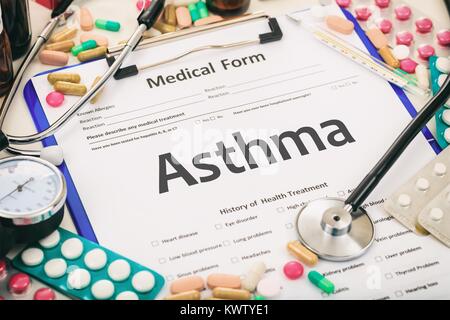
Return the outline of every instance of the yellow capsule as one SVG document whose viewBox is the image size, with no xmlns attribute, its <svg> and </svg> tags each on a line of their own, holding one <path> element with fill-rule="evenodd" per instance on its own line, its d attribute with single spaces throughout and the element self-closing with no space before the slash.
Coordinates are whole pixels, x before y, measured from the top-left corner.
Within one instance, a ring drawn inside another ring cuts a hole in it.
<svg viewBox="0 0 450 320">
<path fill-rule="evenodd" d="M 95 104 L 99 99 L 104 89 L 104 87 L 98 91 L 90 101 L 91 104 Z M 94 81 L 91 86 L 91 88 L 95 86 L 100 80 L 101 78 L 101 76 L 97 76 L 94 80 Z"/>
<path fill-rule="evenodd" d="M 287 248 L 290 253 L 299 260 L 309 266 L 313 266 L 317 264 L 318 260 L 318 259 L 317 255 L 312 252 L 305 247 L 298 241 L 292 241 L 288 243 Z"/>
<path fill-rule="evenodd" d="M 69 52 L 75 45 L 74 41 L 70 40 L 64 40 L 66 41 L 57 42 L 46 45 L 45 49 L 48 50 L 56 51 Z"/>
<path fill-rule="evenodd" d="M 81 79 L 79 74 L 73 73 L 51 73 L 49 74 L 48 74 L 47 78 L 50 84 L 54 85 L 57 81 L 61 81 L 73 83 L 80 83 L 80 81 Z"/>
<path fill-rule="evenodd" d="M 251 294 L 249 291 L 241 289 L 237 289 L 225 288 L 218 287 L 213 289 L 213 297 L 216 298 L 224 299 L 239 300 L 248 300 L 251 298 Z"/>
<path fill-rule="evenodd" d="M 72 28 L 66 28 L 61 31 L 54 34 L 49 40 L 50 43 L 55 43 L 60 42 L 72 39 L 77 35 L 78 29 L 74 27 Z"/>
<path fill-rule="evenodd" d="M 161 21 L 157 21 L 154 25 L 153 27 L 157 30 L 164 34 L 165 33 L 169 33 L 174 32 L 176 31 L 176 27 L 162 22 Z"/>
<path fill-rule="evenodd" d="M 164 300 L 200 300 L 201 295 L 199 294 L 201 293 L 195 290 L 191 290 L 191 291 L 184 292 L 176 294 L 170 295 L 164 298 Z"/>
<path fill-rule="evenodd" d="M 87 91 L 87 89 L 85 85 L 81 84 L 77 84 L 69 82 L 61 81 L 57 81 L 54 85 L 54 90 L 62 93 L 68 95 L 83 96 Z"/>
<path fill-rule="evenodd" d="M 170 4 L 165 7 L 164 15 L 164 19 L 167 24 L 174 26 L 178 25 L 177 24 L 176 9 L 174 5 L 173 5 Z"/>
<path fill-rule="evenodd" d="M 386 47 L 381 48 L 378 52 L 383 59 L 385 63 L 392 67 L 396 69 L 400 67 L 400 62 L 393 54 L 391 50 L 388 46 L 384 46 Z"/>
<path fill-rule="evenodd" d="M 98 58 L 104 57 L 105 56 L 107 52 L 107 48 L 103 46 L 101 46 L 94 49 L 87 50 L 79 53 L 77 56 L 78 60 L 82 62 L 88 61 L 91 60 Z"/>
</svg>

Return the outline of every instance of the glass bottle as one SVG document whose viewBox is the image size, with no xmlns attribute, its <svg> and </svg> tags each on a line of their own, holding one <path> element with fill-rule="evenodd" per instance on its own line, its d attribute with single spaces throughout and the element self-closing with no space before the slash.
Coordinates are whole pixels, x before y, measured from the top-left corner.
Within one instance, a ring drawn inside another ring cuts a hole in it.
<svg viewBox="0 0 450 320">
<path fill-rule="evenodd" d="M 2 15 L 1 13 L 2 11 L 0 6 L 0 96 L 5 95 L 11 87 L 13 82 L 13 73 L 12 54 L 8 36 L 3 26 Z"/>
<path fill-rule="evenodd" d="M 0 0 L 1 6 L 2 6 L 4 26 L 9 36 L 13 59 L 21 58 L 27 51 L 31 41 L 31 29 L 29 13 L 29 5 L 28 0 Z"/>
<path fill-rule="evenodd" d="M 208 10 L 215 14 L 222 16 L 233 16 L 240 15 L 244 13 L 248 10 L 250 4 L 250 0 L 206 0 L 206 3 Z"/>
</svg>

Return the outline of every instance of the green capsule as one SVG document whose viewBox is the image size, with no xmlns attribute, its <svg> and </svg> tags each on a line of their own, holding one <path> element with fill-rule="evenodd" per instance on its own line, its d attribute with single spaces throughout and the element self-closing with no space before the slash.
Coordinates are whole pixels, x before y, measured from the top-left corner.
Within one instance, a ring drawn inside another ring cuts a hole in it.
<svg viewBox="0 0 450 320">
<path fill-rule="evenodd" d="M 83 41 L 80 45 L 74 46 L 71 50 L 72 54 L 75 56 L 77 56 L 80 52 L 85 51 L 91 49 L 93 49 L 97 47 L 97 44 L 95 40 L 89 40 L 84 42 Z"/>
<path fill-rule="evenodd" d="M 330 294 L 334 292 L 335 288 L 334 284 L 323 276 L 322 274 L 318 272 L 313 270 L 308 273 L 308 279 L 317 287 L 323 291 L 328 294 Z"/>
<path fill-rule="evenodd" d="M 188 9 L 190 13 L 192 21 L 194 22 L 200 19 L 200 13 L 195 3 L 192 3 L 188 5 Z"/>
<path fill-rule="evenodd" d="M 254 300 L 265 300 L 267 299 L 263 296 L 259 295 L 255 295 L 253 299 Z"/>
<path fill-rule="evenodd" d="M 205 2 L 201 1 L 197 2 L 196 6 L 200 16 L 200 18 L 204 18 L 208 16 L 209 15 Z"/>
<path fill-rule="evenodd" d="M 119 22 L 101 19 L 97 19 L 95 22 L 95 24 L 97 28 L 115 32 L 119 31 L 119 30 L 121 26 Z"/>
</svg>

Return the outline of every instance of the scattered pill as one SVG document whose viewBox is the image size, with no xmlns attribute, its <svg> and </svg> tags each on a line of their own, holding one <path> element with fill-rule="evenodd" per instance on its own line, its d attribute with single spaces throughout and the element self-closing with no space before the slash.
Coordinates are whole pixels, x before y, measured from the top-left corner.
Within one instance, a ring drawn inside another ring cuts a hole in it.
<svg viewBox="0 0 450 320">
<path fill-rule="evenodd" d="M 398 200 L 397 201 L 400 206 L 405 208 L 410 206 L 412 201 L 410 196 L 406 194 L 401 194 L 398 198 Z"/>
<path fill-rule="evenodd" d="M 253 300 L 259 301 L 260 300 L 266 300 L 266 298 L 265 297 L 260 295 L 257 295 L 253 297 Z"/>
<path fill-rule="evenodd" d="M 125 260 L 124 259 L 121 259 L 114 261 L 109 265 L 108 270 L 108 274 L 111 279 L 118 282 L 126 280 L 129 276 L 131 272 L 131 268 L 129 263 Z"/>
<path fill-rule="evenodd" d="M 389 42 L 387 38 L 382 31 L 377 28 L 370 28 L 366 33 L 367 36 L 375 47 L 378 49 L 388 46 Z"/>
<path fill-rule="evenodd" d="M 115 21 L 108 20 L 102 19 L 98 19 L 95 21 L 95 25 L 97 28 L 109 31 L 117 32 L 119 31 L 121 26 L 119 22 Z"/>
<path fill-rule="evenodd" d="M 355 9 L 356 18 L 360 21 L 366 21 L 370 18 L 372 14 L 371 10 L 367 7 L 363 6 L 364 7 L 359 7 Z"/>
<path fill-rule="evenodd" d="M 312 252 L 305 247 L 298 241 L 292 241 L 287 244 L 287 249 L 289 253 L 302 262 L 308 265 L 309 266 L 313 266 L 317 264 L 318 260 L 318 259 L 317 255 Z"/>
<path fill-rule="evenodd" d="M 251 293 L 246 290 L 240 289 L 222 288 L 218 287 L 213 289 L 213 297 L 216 298 L 234 300 L 249 300 L 251 297 Z"/>
<path fill-rule="evenodd" d="M 48 74 L 47 79 L 49 83 L 53 85 L 54 84 L 58 81 L 62 81 L 74 83 L 80 83 L 81 79 L 80 75 L 75 73 L 64 73 L 58 72 L 56 73 L 52 73 Z"/>
<path fill-rule="evenodd" d="M 56 299 L 56 295 L 54 291 L 50 288 L 39 288 L 34 294 L 33 299 L 36 300 L 46 301 L 49 300 L 54 300 Z"/>
<path fill-rule="evenodd" d="M 191 19 L 194 23 L 195 21 L 201 19 L 200 14 L 195 3 L 192 3 L 188 5 L 188 9 L 191 17 Z"/>
<path fill-rule="evenodd" d="M 124 300 L 128 301 L 139 300 L 139 298 L 137 294 L 131 291 L 126 291 L 122 292 L 116 296 L 115 300 Z"/>
<path fill-rule="evenodd" d="M 198 1 L 196 4 L 197 9 L 199 13 L 200 19 L 208 17 L 208 10 L 206 6 L 206 3 L 202 1 Z"/>
<path fill-rule="evenodd" d="M 198 26 L 207 25 L 222 21 L 224 20 L 221 16 L 215 15 L 210 15 L 210 16 L 203 18 L 200 19 L 194 22 L 194 26 Z"/>
<path fill-rule="evenodd" d="M 73 39 L 77 35 L 78 31 L 78 29 L 74 27 L 72 28 L 66 28 L 56 33 L 50 37 L 49 42 L 50 43 L 55 43 Z"/>
<path fill-rule="evenodd" d="M 241 281 L 240 277 L 236 275 L 224 274 L 214 273 L 216 274 L 210 274 L 207 278 L 207 286 L 211 289 L 218 287 L 237 289 L 241 289 Z"/>
<path fill-rule="evenodd" d="M 107 261 L 107 257 L 106 253 L 102 250 L 98 248 L 97 248 L 90 251 L 85 255 L 84 260 L 85 265 L 91 270 L 95 270 L 94 271 L 102 269 L 106 265 Z"/>
<path fill-rule="evenodd" d="M 178 26 L 181 29 L 188 28 L 192 25 L 192 21 L 191 16 L 188 9 L 186 7 L 182 6 L 183 7 L 178 7 L 176 10 L 176 15 Z"/>
<path fill-rule="evenodd" d="M 393 27 L 393 25 L 391 21 L 387 19 L 381 18 L 380 18 L 376 20 L 376 24 L 379 29 L 385 34 L 387 34 L 391 32 Z"/>
<path fill-rule="evenodd" d="M 91 104 L 93 104 L 97 103 L 100 98 L 102 93 L 104 89 L 104 87 L 98 91 L 90 101 Z M 97 76 L 94 80 L 91 86 L 92 89 L 100 80 L 101 78 L 101 76 Z"/>
<path fill-rule="evenodd" d="M 262 278 L 265 273 L 267 268 L 264 262 L 260 261 L 253 264 L 244 276 L 242 280 L 241 281 L 241 288 L 249 291 L 252 292 L 256 289 L 257 285 Z"/>
<path fill-rule="evenodd" d="M 45 48 L 46 50 L 55 51 L 70 52 L 71 48 L 75 46 L 75 45 L 74 41 L 70 40 L 66 40 L 64 41 L 58 42 L 49 44 L 45 46 Z"/>
<path fill-rule="evenodd" d="M 324 20 L 327 15 L 327 11 L 325 7 L 321 5 L 315 5 L 310 8 L 310 13 L 312 17 L 318 21 L 320 21 Z"/>
<path fill-rule="evenodd" d="M 175 294 L 171 295 L 165 297 L 164 300 L 200 300 L 201 296 L 200 292 L 199 292 L 195 290 L 190 290 L 192 291 L 188 291 Z"/>
<path fill-rule="evenodd" d="M 442 57 L 439 57 L 436 61 L 436 67 L 440 72 L 448 74 L 449 72 L 450 74 L 450 59 Z"/>
<path fill-rule="evenodd" d="M 430 85 L 430 77 L 428 69 L 424 66 L 420 64 L 416 67 L 416 70 L 415 70 L 418 81 L 419 86 L 424 89 L 429 89 Z"/>
<path fill-rule="evenodd" d="M 413 41 L 414 41 L 414 37 L 412 33 L 408 31 L 402 31 L 404 32 L 399 32 L 396 36 L 396 42 L 398 45 L 402 45 L 411 46 Z"/>
<path fill-rule="evenodd" d="M 418 55 L 419 57 L 424 60 L 429 60 L 430 57 L 435 55 L 435 49 L 430 45 L 422 45 L 417 49 Z"/>
<path fill-rule="evenodd" d="M 416 184 L 416 188 L 420 191 L 427 191 L 430 187 L 430 183 L 427 179 L 423 178 L 421 178 L 417 180 Z"/>
<path fill-rule="evenodd" d="M 410 53 L 410 49 L 408 46 L 402 45 L 398 45 L 393 48 L 392 52 L 395 58 L 399 60 L 403 60 L 409 57 Z"/>
<path fill-rule="evenodd" d="M 336 2 L 340 7 L 344 8 L 348 8 L 352 3 L 352 1 L 350 0 L 336 0 Z"/>
<path fill-rule="evenodd" d="M 392 50 L 387 46 L 378 50 L 379 55 L 383 58 L 384 62 L 393 68 L 396 69 L 400 67 L 401 67 L 401 63 L 398 59 L 397 60 L 393 54 Z"/>
<path fill-rule="evenodd" d="M 437 163 L 434 167 L 434 173 L 438 176 L 442 176 L 446 175 L 447 171 L 447 168 L 445 164 L 441 163 Z"/>
<path fill-rule="evenodd" d="M 87 41 L 82 43 L 72 48 L 71 51 L 74 56 L 77 56 L 80 52 L 96 48 L 97 46 L 97 44 L 95 40 L 89 40 Z"/>
<path fill-rule="evenodd" d="M 438 208 L 432 208 L 430 212 L 430 217 L 433 221 L 437 222 L 443 219 L 444 213 L 442 209 Z"/>
<path fill-rule="evenodd" d="M 107 280 L 98 280 L 91 288 L 91 292 L 95 299 L 100 300 L 105 300 L 110 299 L 113 295 L 115 291 L 114 285 L 111 281 Z"/>
<path fill-rule="evenodd" d="M 313 284 L 324 292 L 328 294 L 330 294 L 334 292 L 335 288 L 334 284 L 326 278 L 320 273 L 316 271 L 313 270 L 308 273 L 308 278 Z"/>
<path fill-rule="evenodd" d="M 409 58 L 408 58 L 401 61 L 400 62 L 400 68 L 404 71 L 411 74 L 415 73 L 415 70 L 418 64 L 418 63 L 413 60 Z"/>
<path fill-rule="evenodd" d="M 79 268 L 73 270 L 68 273 L 67 284 L 70 289 L 81 290 L 85 288 L 90 284 L 91 280 L 91 276 L 89 272 L 85 269 Z"/>
<path fill-rule="evenodd" d="M 440 30 L 436 35 L 436 37 L 438 41 L 439 45 L 444 46 L 450 46 L 450 30 Z"/>
<path fill-rule="evenodd" d="M 50 65 L 55 66 L 66 66 L 69 60 L 69 57 L 67 53 L 59 51 L 43 50 L 42 50 L 39 55 L 39 59 L 42 64 Z"/>
<path fill-rule="evenodd" d="M 390 0 L 375 0 L 375 4 L 380 8 L 384 9 L 389 7 L 390 5 Z"/>
<path fill-rule="evenodd" d="M 417 20 L 415 24 L 416 24 L 416 29 L 418 33 L 426 34 L 431 32 L 433 28 L 433 23 L 431 19 L 427 18 L 421 18 Z"/>
<path fill-rule="evenodd" d="M 265 297 L 271 299 L 277 297 L 281 292 L 281 283 L 277 276 L 270 276 L 265 278 L 264 278 L 258 283 L 257 288 L 257 294 Z"/>
<path fill-rule="evenodd" d="M 155 279 L 153 275 L 153 274 L 148 271 L 140 271 L 133 276 L 132 281 L 132 286 L 136 291 L 140 293 L 144 293 L 148 292 L 152 290 L 155 284 Z"/>
<path fill-rule="evenodd" d="M 166 23 L 170 25 L 175 26 L 177 25 L 176 10 L 175 6 L 171 4 L 170 4 L 166 6 L 164 10 L 164 19 Z"/>
<path fill-rule="evenodd" d="M 164 34 L 167 33 L 175 32 L 176 31 L 176 27 L 162 22 L 161 21 L 157 21 L 154 25 L 153 27 L 157 30 Z"/>
<path fill-rule="evenodd" d="M 23 295 L 27 293 L 31 286 L 31 279 L 27 274 L 21 273 L 17 273 L 12 276 L 9 280 L 8 285 L 8 289 L 12 295 Z"/>
<path fill-rule="evenodd" d="M 67 268 L 67 264 L 65 260 L 60 258 L 55 258 L 57 259 L 52 259 L 47 262 L 44 266 L 44 271 L 45 273 L 48 277 L 53 279 L 62 277 L 66 272 Z"/>
<path fill-rule="evenodd" d="M 401 5 L 394 9 L 396 17 L 398 20 L 403 21 L 409 20 L 412 14 L 412 11 L 410 7 L 405 5 Z"/>
<path fill-rule="evenodd" d="M 80 26 L 83 31 L 89 31 L 93 29 L 94 25 L 93 19 L 91 13 L 88 8 L 85 7 L 81 7 L 80 12 Z"/>
<path fill-rule="evenodd" d="M 90 40 L 94 40 L 97 44 L 99 46 L 103 46 L 107 47 L 109 43 L 107 37 L 101 35 L 90 33 L 85 33 L 80 36 L 80 41 L 81 43 L 86 42 Z"/>
<path fill-rule="evenodd" d="M 56 108 L 62 105 L 65 99 L 64 94 L 60 92 L 56 91 L 51 91 L 46 97 L 46 101 L 49 106 Z"/>
<path fill-rule="evenodd" d="M 67 259 L 72 260 L 79 258 L 83 252 L 83 244 L 79 239 L 75 238 L 72 238 L 67 240 L 62 244 L 61 248 L 61 252 L 63 256 Z M 57 82 L 57 84 L 59 83 L 61 82 Z M 73 85 L 75 84 L 70 84 Z"/>
<path fill-rule="evenodd" d="M 352 33 L 354 29 L 354 24 L 350 21 L 346 19 L 339 16 L 331 15 L 327 16 L 325 20 L 326 24 L 330 29 L 343 34 L 347 34 L 347 35 Z"/>
<path fill-rule="evenodd" d="M 283 268 L 283 271 L 285 275 L 288 279 L 295 280 L 299 279 L 303 274 L 304 270 L 303 266 L 298 262 L 296 261 L 292 261 L 287 263 L 286 263 Z"/>
<path fill-rule="evenodd" d="M 195 290 L 196 291 L 201 291 L 205 289 L 205 284 L 203 278 L 199 276 L 186 276 L 188 277 L 183 277 L 176 280 L 171 283 L 170 290 L 172 294 L 182 293 L 183 292 Z"/>
<path fill-rule="evenodd" d="M 37 248 L 29 248 L 25 250 L 24 250 L 21 255 L 22 262 L 27 266 L 32 267 L 41 264 L 44 258 L 44 254 L 42 250 Z"/>
<path fill-rule="evenodd" d="M 139 0 L 136 2 L 136 6 L 139 11 L 143 10 L 144 9 L 148 9 L 150 7 L 151 3 L 151 1 L 149 0 Z"/>
<path fill-rule="evenodd" d="M 84 51 L 80 53 L 79 53 L 77 57 L 79 61 L 84 62 L 96 59 L 105 57 L 107 50 L 107 48 L 103 46 L 102 46 L 97 47 L 97 48 Z"/>
</svg>

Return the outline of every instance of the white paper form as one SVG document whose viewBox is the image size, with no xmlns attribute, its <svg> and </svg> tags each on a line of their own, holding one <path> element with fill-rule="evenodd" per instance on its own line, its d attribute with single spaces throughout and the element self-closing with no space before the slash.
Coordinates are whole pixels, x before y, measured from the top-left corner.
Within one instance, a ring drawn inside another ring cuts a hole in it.
<svg viewBox="0 0 450 320">
<path fill-rule="evenodd" d="M 168 281 L 190 274 L 207 275 L 214 272 L 241 274 L 255 261 L 263 260 L 270 267 L 267 276 L 279 276 L 283 284 L 281 299 L 371 299 L 450 298 L 450 261 L 448 249 L 431 237 L 419 237 L 409 232 L 382 210 L 382 201 L 435 155 L 423 135 L 418 136 L 364 206 L 375 222 L 376 239 L 369 251 L 357 260 L 340 263 L 321 261 L 316 268 L 336 284 L 336 293 L 330 296 L 323 295 L 304 277 L 298 281 L 288 281 L 282 274 L 282 265 L 293 259 L 286 251 L 287 242 L 296 239 L 295 220 L 301 205 L 307 201 L 326 196 L 345 197 L 372 167 L 410 120 L 408 112 L 388 84 L 314 40 L 312 36 L 281 16 L 278 20 L 284 33 L 282 42 L 198 54 L 175 63 L 142 72 L 135 77 L 109 83 L 98 103 L 87 107 L 56 136 L 77 189 L 100 243 L 162 273 Z M 157 62 L 196 46 L 252 39 L 268 29 L 266 21 L 257 21 L 136 52 L 129 61 L 138 65 Z M 76 67 L 72 70 L 81 74 L 83 83 L 90 84 L 95 77 L 106 70 L 106 62 L 100 61 Z M 51 89 L 45 76 L 32 79 L 41 101 Z M 43 105 L 49 121 L 55 120 L 76 98 L 67 97 L 65 108 L 53 109 Z"/>
</svg>

